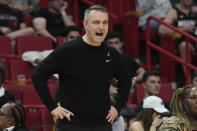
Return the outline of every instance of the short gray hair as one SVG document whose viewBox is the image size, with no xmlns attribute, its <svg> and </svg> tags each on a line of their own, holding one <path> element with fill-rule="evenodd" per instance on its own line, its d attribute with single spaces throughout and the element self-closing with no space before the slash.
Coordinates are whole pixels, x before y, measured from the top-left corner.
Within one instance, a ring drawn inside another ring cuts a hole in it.
<svg viewBox="0 0 197 131">
<path fill-rule="evenodd" d="M 91 11 L 94 10 L 103 12 L 108 14 L 108 12 L 107 8 L 106 8 L 101 5 L 94 5 L 92 6 L 91 6 L 85 10 L 84 16 L 84 20 L 88 20 L 88 16 Z"/>
</svg>

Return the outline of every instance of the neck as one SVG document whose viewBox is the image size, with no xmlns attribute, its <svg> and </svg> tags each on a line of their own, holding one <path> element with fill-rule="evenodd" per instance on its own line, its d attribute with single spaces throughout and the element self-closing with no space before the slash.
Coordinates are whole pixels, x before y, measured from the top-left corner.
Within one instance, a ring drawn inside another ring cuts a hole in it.
<svg viewBox="0 0 197 131">
<path fill-rule="evenodd" d="M 91 41 L 91 38 L 90 40 L 86 34 L 82 37 L 85 42 L 90 45 L 95 46 L 101 46 L 101 43 L 99 43 Z"/>
<path fill-rule="evenodd" d="M 189 11 L 190 7 L 190 6 L 185 5 L 182 1 L 178 6 L 180 6 L 178 7 L 186 11 Z"/>
</svg>

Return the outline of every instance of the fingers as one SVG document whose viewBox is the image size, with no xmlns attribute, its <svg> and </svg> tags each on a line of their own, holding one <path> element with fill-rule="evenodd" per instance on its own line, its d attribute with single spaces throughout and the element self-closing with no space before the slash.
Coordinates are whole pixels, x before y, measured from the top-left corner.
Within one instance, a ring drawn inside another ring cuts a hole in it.
<svg viewBox="0 0 197 131">
<path fill-rule="evenodd" d="M 111 107 L 108 114 L 106 118 L 108 122 L 112 124 L 118 115 L 118 113 L 116 109 L 112 106 Z"/>
<path fill-rule="evenodd" d="M 70 119 L 71 114 L 73 117 L 74 115 L 75 114 L 70 111 L 66 109 L 61 107 L 62 106 L 60 106 L 56 107 L 53 111 L 52 109 L 51 114 L 57 118 L 58 119 L 64 119 L 65 117 L 70 121 L 71 121 L 71 117 Z"/>
</svg>

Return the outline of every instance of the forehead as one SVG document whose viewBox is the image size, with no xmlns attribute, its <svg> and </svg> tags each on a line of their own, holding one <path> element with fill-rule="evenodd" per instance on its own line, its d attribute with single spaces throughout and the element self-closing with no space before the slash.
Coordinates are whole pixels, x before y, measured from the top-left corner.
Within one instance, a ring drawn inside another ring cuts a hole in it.
<svg viewBox="0 0 197 131">
<path fill-rule="evenodd" d="M 77 31 L 70 31 L 68 34 L 68 36 L 72 35 L 73 36 L 80 36 L 80 33 Z"/>
<path fill-rule="evenodd" d="M 96 10 L 92 10 L 92 12 L 91 10 L 88 16 L 88 20 L 93 20 L 106 21 L 108 20 L 108 14 L 105 12 Z"/>
<path fill-rule="evenodd" d="M 2 106 L 0 110 L 2 110 L 0 111 L 7 114 L 8 113 L 10 109 L 10 105 L 8 104 L 6 104 Z"/>
<path fill-rule="evenodd" d="M 160 77 L 158 76 L 152 75 L 148 77 L 147 80 L 148 81 L 157 80 L 155 81 L 160 81 Z"/>
<path fill-rule="evenodd" d="M 190 92 L 190 95 L 196 95 L 197 97 L 197 87 L 193 87 Z"/>
<path fill-rule="evenodd" d="M 108 42 L 111 41 L 109 42 L 114 41 L 119 41 L 121 40 L 117 37 L 112 38 L 108 39 Z"/>
</svg>

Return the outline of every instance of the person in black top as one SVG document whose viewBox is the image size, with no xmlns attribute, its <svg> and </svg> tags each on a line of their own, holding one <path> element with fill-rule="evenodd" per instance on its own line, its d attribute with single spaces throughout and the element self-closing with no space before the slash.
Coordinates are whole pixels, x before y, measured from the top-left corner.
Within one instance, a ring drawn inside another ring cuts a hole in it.
<svg viewBox="0 0 197 131">
<path fill-rule="evenodd" d="M 23 14 L 19 11 L 11 8 L 7 5 L 9 5 L 9 1 L 7 0 L 0 0 L 0 35 L 8 36 L 12 41 L 11 45 L 12 47 L 13 52 L 15 52 L 15 44 L 14 39 L 19 36 L 27 36 L 35 34 L 33 28 L 29 27 L 27 29 Z"/>
<path fill-rule="evenodd" d="M 196 20 L 197 16 L 197 10 L 196 6 L 193 6 L 193 0 L 180 0 L 180 1 L 176 6 L 175 4 L 174 8 L 169 11 L 164 20 L 166 23 L 171 24 L 184 31 L 194 36 L 197 36 L 197 26 L 196 28 L 197 22 Z M 179 33 L 175 32 L 167 27 L 163 25 L 161 25 L 159 29 L 159 34 L 163 36 L 170 36 L 177 39 L 177 45 L 179 54 L 181 59 L 183 59 L 185 62 L 186 56 L 185 50 L 186 46 L 185 38 L 180 35 Z M 192 53 L 195 49 L 195 44 L 194 42 L 190 42 L 189 44 L 189 48 Z M 185 66 L 183 65 L 182 64 L 182 68 L 185 75 Z M 182 84 L 185 85 L 185 83 Z M 182 81 L 184 81 L 183 79 Z"/>
<path fill-rule="evenodd" d="M 56 131 L 63 131 L 67 130 L 72 131 L 111 131 L 111 125 L 118 115 L 121 109 L 126 104 L 129 92 L 130 80 L 124 68 L 120 54 L 114 49 L 106 45 L 103 41 L 108 31 L 108 23 L 109 21 L 107 9 L 99 5 L 94 5 L 87 9 L 86 9 L 84 17 L 84 25 L 86 32 L 83 37 L 71 41 L 58 47 L 37 66 L 32 75 L 32 80 L 35 88 L 40 97 L 51 113 L 51 114 L 57 118 Z M 47 81 L 50 76 L 56 73 L 59 75 L 59 86 L 56 93 L 55 102 L 52 98 L 47 87 Z M 114 77 L 119 81 L 119 88 L 117 97 L 115 99 L 116 103 L 112 104 L 111 105 L 109 93 L 109 80 Z M 56 106 L 58 101 L 61 106 Z"/>
<path fill-rule="evenodd" d="M 33 21 L 33 25 L 35 29 L 38 34 L 38 35 L 47 36 L 51 38 L 55 43 L 56 41 L 56 37 L 58 36 L 62 36 L 61 33 L 66 26 L 70 26 L 75 24 L 73 22 L 70 18 L 65 11 L 67 7 L 68 6 L 66 1 L 60 0 L 47 0 L 48 6 L 50 7 L 46 8 L 42 8 L 35 13 Z"/>
<path fill-rule="evenodd" d="M 132 82 L 132 85 L 134 85 L 137 83 L 135 82 L 140 82 L 142 79 L 143 75 L 145 71 L 144 68 L 139 65 L 134 59 L 129 56 L 123 55 L 123 46 L 124 44 L 122 36 L 117 32 L 109 32 L 111 33 L 107 33 L 109 34 L 107 35 L 105 40 L 108 45 L 114 48 L 120 53 L 122 58 L 128 74 Z"/>
<path fill-rule="evenodd" d="M 3 88 L 3 83 L 5 82 L 6 78 L 7 75 L 5 66 L 4 65 L 0 63 L 0 107 L 4 104 L 10 101 L 13 101 L 14 103 L 15 99 L 15 98 L 12 94 L 5 90 L 4 86 Z"/>
</svg>

